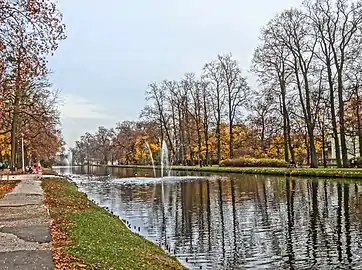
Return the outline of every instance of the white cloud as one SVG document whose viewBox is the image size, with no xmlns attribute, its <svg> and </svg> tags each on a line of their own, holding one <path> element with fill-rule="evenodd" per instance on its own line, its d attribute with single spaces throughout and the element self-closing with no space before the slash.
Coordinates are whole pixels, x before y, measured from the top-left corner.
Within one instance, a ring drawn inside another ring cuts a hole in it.
<svg viewBox="0 0 362 270">
<path fill-rule="evenodd" d="M 95 132 L 99 126 L 113 126 L 115 123 L 115 118 L 112 113 L 108 112 L 105 107 L 102 107 L 102 105 L 95 104 L 83 97 L 76 95 L 71 94 L 67 94 L 62 97 L 59 105 L 60 115 L 62 126 L 62 130 L 63 136 L 68 146 L 73 147 L 74 145 L 74 141 L 80 139 L 78 138 L 86 132 Z"/>
<path fill-rule="evenodd" d="M 104 108 L 89 101 L 83 97 L 74 95 L 66 95 L 63 99 L 60 106 L 61 118 L 66 119 L 109 119 L 113 117 L 106 113 Z"/>
</svg>

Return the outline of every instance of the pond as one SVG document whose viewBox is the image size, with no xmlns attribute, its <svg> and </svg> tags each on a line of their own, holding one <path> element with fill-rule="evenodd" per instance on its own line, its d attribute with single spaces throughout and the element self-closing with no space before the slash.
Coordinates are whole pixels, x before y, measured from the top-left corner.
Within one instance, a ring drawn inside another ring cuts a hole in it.
<svg viewBox="0 0 362 270">
<path fill-rule="evenodd" d="M 131 224 L 131 229 L 174 254 L 189 269 L 351 269 L 362 269 L 362 198 L 361 187 L 358 183 L 344 182 L 338 180 L 279 177 L 259 175 L 225 174 L 210 174 L 179 172 L 173 172 L 174 176 L 163 178 L 151 178 L 152 170 L 95 167 L 88 169 L 74 166 L 72 174 L 84 175 L 74 178 L 80 189 L 101 206 L 110 208 L 114 213 Z M 58 169 L 62 174 L 68 169 Z M 183 177 L 188 174 L 193 177 Z"/>
</svg>

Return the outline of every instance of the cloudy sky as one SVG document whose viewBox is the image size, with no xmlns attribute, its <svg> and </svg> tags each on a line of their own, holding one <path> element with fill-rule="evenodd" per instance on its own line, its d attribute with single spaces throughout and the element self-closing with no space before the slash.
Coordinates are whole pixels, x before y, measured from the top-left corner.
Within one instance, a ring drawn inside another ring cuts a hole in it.
<svg viewBox="0 0 362 270">
<path fill-rule="evenodd" d="M 67 29 L 68 39 L 61 44 L 54 57 L 49 60 L 53 74 L 51 79 L 55 87 L 61 90 L 62 99 L 61 116 L 64 138 L 70 146 L 86 131 L 94 132 L 98 126 L 114 127 L 117 122 L 125 120 L 136 120 L 145 103 L 144 94 L 149 83 L 166 79 L 180 79 L 186 71 L 199 74 L 205 62 L 211 61 L 219 54 L 231 52 L 238 61 L 245 75 L 249 76 L 252 83 L 256 79 L 247 73 L 252 58 L 253 50 L 257 46 L 260 29 L 277 13 L 288 7 L 299 6 L 302 0 L 256 0 L 252 1 L 242 0 L 184 0 L 180 1 L 160 0 L 106 0 L 102 1 L 90 0 L 58 0 L 58 5 L 63 14 Z"/>
</svg>

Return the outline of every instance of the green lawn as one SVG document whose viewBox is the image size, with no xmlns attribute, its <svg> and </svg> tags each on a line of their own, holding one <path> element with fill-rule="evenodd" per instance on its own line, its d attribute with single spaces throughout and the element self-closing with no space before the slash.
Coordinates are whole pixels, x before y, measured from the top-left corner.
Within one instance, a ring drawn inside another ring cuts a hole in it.
<svg viewBox="0 0 362 270">
<path fill-rule="evenodd" d="M 64 179 L 44 179 L 42 185 L 45 192 L 46 202 L 49 208 L 51 217 L 55 221 L 52 227 L 53 245 L 53 254 L 57 269 L 154 269 L 184 269 L 178 261 L 164 252 L 161 248 L 140 236 L 130 231 L 119 219 L 108 212 L 89 201 L 85 194 L 79 192 L 75 185 Z"/>
<path fill-rule="evenodd" d="M 307 168 L 297 168 L 293 169 L 287 168 L 248 167 L 222 167 L 216 166 L 204 167 L 200 168 L 199 166 L 172 166 L 172 170 L 187 171 L 214 172 L 217 173 L 237 173 L 254 174 L 258 174 L 296 176 L 320 177 L 337 178 L 362 178 L 362 169 L 347 169 L 325 168 L 319 168 L 315 169 Z M 113 167 L 134 168 L 149 169 L 153 167 L 149 166 L 121 165 L 113 165 Z"/>
</svg>

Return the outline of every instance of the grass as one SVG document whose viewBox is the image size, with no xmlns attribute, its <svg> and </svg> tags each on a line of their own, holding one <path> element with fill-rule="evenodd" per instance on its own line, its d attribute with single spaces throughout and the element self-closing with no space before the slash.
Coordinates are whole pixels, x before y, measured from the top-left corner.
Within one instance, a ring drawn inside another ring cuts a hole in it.
<svg viewBox="0 0 362 270">
<path fill-rule="evenodd" d="M 348 169 L 326 168 L 318 168 L 314 169 L 310 168 L 282 168 L 260 167 L 224 167 L 214 166 L 204 167 L 200 168 L 199 166 L 173 166 L 172 168 L 173 170 L 186 171 L 211 172 L 220 173 L 232 173 L 255 174 L 260 174 L 273 175 L 286 176 L 317 177 L 340 178 L 349 178 L 362 179 L 362 169 Z M 153 167 L 149 166 L 124 165 L 113 165 L 113 167 L 129 168 L 150 169 Z M 158 165 L 157 168 L 161 168 Z"/>
<path fill-rule="evenodd" d="M 8 180 L 0 180 L 0 199 L 2 198 L 8 193 L 13 190 L 20 181 L 14 180 L 6 181 Z"/>
<path fill-rule="evenodd" d="M 42 168 L 42 175 L 58 175 L 56 174 L 58 173 L 53 170 L 49 168 Z"/>
<path fill-rule="evenodd" d="M 49 208 L 51 217 L 54 221 L 51 229 L 53 240 L 53 255 L 56 269 L 171 269 L 184 269 L 182 265 L 174 258 L 165 253 L 161 248 L 140 236 L 130 231 L 123 222 L 102 208 L 99 207 L 87 199 L 86 195 L 78 191 L 75 185 L 62 178 L 49 178 L 42 181 L 42 186 L 45 193 L 46 203 Z"/>
</svg>

